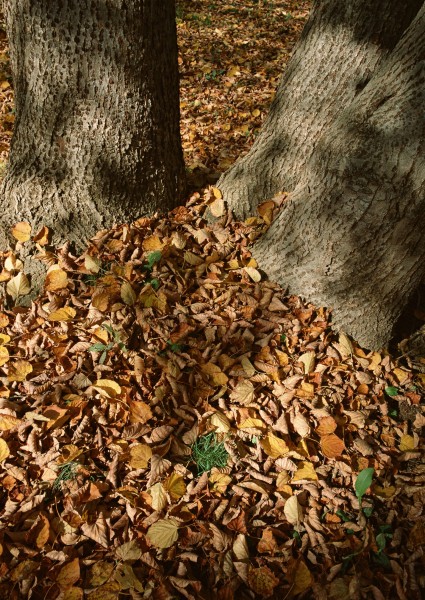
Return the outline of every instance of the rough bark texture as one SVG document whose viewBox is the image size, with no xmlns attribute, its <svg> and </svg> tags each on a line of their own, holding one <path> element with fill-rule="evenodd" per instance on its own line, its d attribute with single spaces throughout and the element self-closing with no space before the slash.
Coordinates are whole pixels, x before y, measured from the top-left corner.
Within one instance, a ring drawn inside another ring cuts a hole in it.
<svg viewBox="0 0 425 600">
<path fill-rule="evenodd" d="M 241 216 L 252 213 L 259 202 L 282 190 L 290 192 L 289 199 L 268 232 L 255 246 L 254 254 L 269 276 L 287 286 L 290 291 L 302 295 L 319 304 L 333 307 L 335 324 L 351 334 L 364 346 L 377 348 L 388 342 L 394 324 L 411 294 L 425 275 L 425 128 L 424 105 L 425 10 L 422 2 L 399 3 L 394 0 L 369 3 L 363 0 L 341 3 L 332 1 L 317 3 L 289 69 L 282 82 L 267 122 L 251 152 L 226 174 L 218 184 L 231 207 Z"/>
<path fill-rule="evenodd" d="M 65 0 L 57 3 L 46 0 L 7 0 L 6 7 L 16 99 L 16 119 L 8 172 L 1 191 L 3 208 L 0 248 L 7 244 L 7 230 L 11 224 L 21 220 L 30 221 L 36 230 L 41 224 L 51 226 L 60 238 L 74 240 L 79 246 L 93 233 L 113 223 L 134 219 L 143 214 L 171 208 L 180 201 L 184 187 L 184 168 L 179 129 L 178 71 L 174 0 L 83 0 Z"/>
</svg>

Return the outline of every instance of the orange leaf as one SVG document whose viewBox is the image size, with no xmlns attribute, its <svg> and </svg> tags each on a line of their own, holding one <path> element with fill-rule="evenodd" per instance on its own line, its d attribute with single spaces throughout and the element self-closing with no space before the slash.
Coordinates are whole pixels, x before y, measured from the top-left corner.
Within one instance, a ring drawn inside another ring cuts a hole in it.
<svg viewBox="0 0 425 600">
<path fill-rule="evenodd" d="M 144 424 L 151 419 L 153 415 L 149 405 L 142 401 L 130 401 L 130 421 L 139 423 Z"/>
<path fill-rule="evenodd" d="M 37 243 L 42 246 L 48 244 L 49 231 L 48 227 L 44 226 L 43 226 L 37 234 L 33 237 L 33 241 Z"/>
<path fill-rule="evenodd" d="M 335 434 L 329 434 L 322 437 L 320 441 L 322 451 L 325 456 L 329 458 L 335 458 L 341 455 L 345 448 L 344 442 Z"/>
<path fill-rule="evenodd" d="M 323 418 L 319 420 L 319 425 L 316 429 L 317 434 L 321 436 L 322 436 L 333 433 L 336 429 L 337 428 L 337 424 L 333 418 L 334 417 L 328 416 Z"/>
</svg>

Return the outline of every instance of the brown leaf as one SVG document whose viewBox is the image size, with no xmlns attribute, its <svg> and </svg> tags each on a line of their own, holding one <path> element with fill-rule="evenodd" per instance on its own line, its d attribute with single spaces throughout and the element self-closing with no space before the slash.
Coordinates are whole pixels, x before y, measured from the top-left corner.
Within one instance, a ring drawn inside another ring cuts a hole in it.
<svg viewBox="0 0 425 600">
<path fill-rule="evenodd" d="M 250 566 L 248 570 L 248 583 L 250 587 L 255 593 L 262 597 L 268 597 L 272 595 L 276 586 L 279 585 L 279 580 L 270 569 L 269 567 L 265 566 L 255 568 Z"/>
</svg>

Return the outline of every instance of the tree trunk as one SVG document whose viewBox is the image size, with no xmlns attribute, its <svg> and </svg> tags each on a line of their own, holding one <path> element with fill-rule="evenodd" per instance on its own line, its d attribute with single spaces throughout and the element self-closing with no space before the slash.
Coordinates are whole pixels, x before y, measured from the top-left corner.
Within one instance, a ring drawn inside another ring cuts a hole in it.
<svg viewBox="0 0 425 600">
<path fill-rule="evenodd" d="M 279 215 L 266 234 L 254 247 L 254 254 L 269 276 L 315 303 L 332 307 L 336 325 L 352 335 L 365 347 L 378 348 L 389 342 L 393 326 L 412 293 L 425 275 L 425 172 L 424 63 L 425 41 L 425 9 L 422 1 L 412 0 L 402 4 L 395 0 L 338 2 L 332 1 L 317 3 L 287 72 L 282 82 L 266 123 L 251 152 L 222 177 L 218 184 L 230 206 L 240 217 L 252 213 L 258 203 L 280 191 L 289 191 L 289 197 Z"/>
<path fill-rule="evenodd" d="M 42 225 L 52 227 L 58 238 L 74 240 L 79 246 L 96 231 L 115 222 L 132 220 L 143 214 L 172 208 L 180 201 L 184 190 L 184 166 L 180 140 L 177 51 L 174 0 L 134 0 L 128 3 L 121 0 L 66 0 L 59 2 L 44 0 L 7 0 L 6 12 L 15 88 L 16 112 L 15 128 L 7 174 L 2 187 L 3 207 L 0 247 L 5 247 L 8 227 L 17 221 L 28 220 L 35 230 Z"/>
</svg>

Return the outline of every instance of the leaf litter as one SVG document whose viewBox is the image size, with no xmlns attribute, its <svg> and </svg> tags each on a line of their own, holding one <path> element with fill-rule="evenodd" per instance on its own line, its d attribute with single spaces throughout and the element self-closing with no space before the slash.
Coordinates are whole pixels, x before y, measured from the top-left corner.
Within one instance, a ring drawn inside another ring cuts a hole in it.
<svg viewBox="0 0 425 600">
<path fill-rule="evenodd" d="M 332 333 L 327 312 L 290 295 L 267 279 L 249 253 L 249 245 L 270 222 L 279 199 L 267 202 L 245 224 L 227 221 L 220 193 L 212 187 L 163 219 L 153 217 L 97 234 L 82 257 L 72 255 L 68 246 L 49 248 L 47 228 L 32 233 L 27 223 L 17 223 L 11 235 L 18 241 L 16 251 L 2 254 L 0 280 L 8 291 L 0 312 L 0 574 L 0 592 L 4 598 L 114 599 L 119 598 L 293 598 L 422 598 L 424 591 L 425 500 L 423 435 L 425 375 L 401 366 L 386 353 L 365 352 L 344 334 Z M 180 49 L 182 138 L 193 186 L 211 182 L 249 148 L 263 120 L 286 59 L 306 17 L 310 2 L 238 2 L 214 5 L 196 0 L 178 3 L 177 22 Z M 28 309 L 19 304 L 31 288 L 17 250 L 31 239 L 49 270 L 44 290 Z M 6 157 L 13 126 L 13 95 L 5 36 L 0 33 L 0 65 L 2 69 L 0 159 Z M 203 218 L 206 206 L 220 221 L 211 227 Z M 201 465 L 195 450 L 201 448 Z"/>
<path fill-rule="evenodd" d="M 60 248 L 37 245 L 37 257 L 50 266 L 43 292 L 29 307 L 19 306 L 11 293 L 4 298 L 0 313 L 0 347 L 5 349 L 0 368 L 0 481 L 2 488 L 0 549 L 1 595 L 8 598 L 176 598 L 294 598 L 420 598 L 425 586 L 423 564 L 425 536 L 423 446 L 423 375 L 400 366 L 388 354 L 364 351 L 344 334 L 332 333 L 327 312 L 302 301 L 265 278 L 248 247 L 268 225 L 260 215 L 238 223 L 225 215 L 211 225 L 203 217 L 216 198 L 211 187 L 165 217 L 142 218 L 133 223 L 97 233 L 82 256 L 73 256 L 67 243 Z M 260 280 L 251 279 L 247 267 L 257 270 Z M 16 252 L 3 253 L 2 262 L 11 261 Z"/>
</svg>

